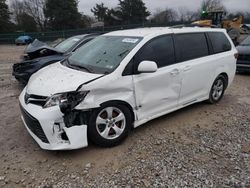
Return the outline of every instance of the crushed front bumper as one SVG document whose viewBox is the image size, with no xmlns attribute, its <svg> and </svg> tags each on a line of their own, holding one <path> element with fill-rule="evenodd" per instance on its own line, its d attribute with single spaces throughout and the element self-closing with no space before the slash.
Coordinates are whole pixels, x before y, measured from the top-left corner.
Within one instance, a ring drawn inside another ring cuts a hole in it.
<svg viewBox="0 0 250 188">
<path fill-rule="evenodd" d="M 32 73 L 25 71 L 24 71 L 21 63 L 17 63 L 13 65 L 12 70 L 12 75 L 20 82 L 26 84 L 31 76 L 32 74 Z"/>
<path fill-rule="evenodd" d="M 17 73 L 13 72 L 12 74 L 16 79 L 17 80 L 22 83 L 25 84 L 27 83 L 30 77 L 30 75 L 26 73 Z"/>
<path fill-rule="evenodd" d="M 70 127 L 66 127 L 63 118 L 63 113 L 61 113 L 60 108 L 57 106 L 45 109 L 40 106 L 32 104 L 26 104 L 24 98 L 26 87 L 21 94 L 19 98 L 21 111 L 23 116 L 21 116 L 25 126 L 30 134 L 35 140 L 41 148 L 48 150 L 69 150 L 81 148 L 88 146 L 87 135 L 87 125 L 75 125 Z"/>
</svg>

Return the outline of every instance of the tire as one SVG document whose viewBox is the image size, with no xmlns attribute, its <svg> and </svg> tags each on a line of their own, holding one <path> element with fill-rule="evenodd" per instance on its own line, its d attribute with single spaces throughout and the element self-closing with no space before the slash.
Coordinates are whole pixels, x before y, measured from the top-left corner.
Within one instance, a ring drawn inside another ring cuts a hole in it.
<svg viewBox="0 0 250 188">
<path fill-rule="evenodd" d="M 227 82 L 226 78 L 222 75 L 219 75 L 215 80 L 211 88 L 208 101 L 210 104 L 214 104 L 219 102 L 222 98 L 224 94 L 225 90 L 227 86 Z"/>
<path fill-rule="evenodd" d="M 123 141 L 128 135 L 129 131 L 131 130 L 132 120 L 132 116 L 130 110 L 124 105 L 119 104 L 115 103 L 106 103 L 99 108 L 93 111 L 91 115 L 89 120 L 88 133 L 88 138 L 95 144 L 102 147 L 112 147 L 117 145 Z"/>
</svg>

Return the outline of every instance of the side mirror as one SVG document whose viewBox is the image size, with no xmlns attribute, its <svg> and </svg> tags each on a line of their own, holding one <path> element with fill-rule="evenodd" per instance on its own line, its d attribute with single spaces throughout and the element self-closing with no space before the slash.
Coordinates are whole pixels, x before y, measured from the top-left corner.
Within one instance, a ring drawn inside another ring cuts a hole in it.
<svg viewBox="0 0 250 188">
<path fill-rule="evenodd" d="M 158 68 L 156 63 L 153 61 L 143 61 L 139 64 L 138 68 L 138 72 L 141 73 L 151 73 L 156 72 Z"/>
</svg>

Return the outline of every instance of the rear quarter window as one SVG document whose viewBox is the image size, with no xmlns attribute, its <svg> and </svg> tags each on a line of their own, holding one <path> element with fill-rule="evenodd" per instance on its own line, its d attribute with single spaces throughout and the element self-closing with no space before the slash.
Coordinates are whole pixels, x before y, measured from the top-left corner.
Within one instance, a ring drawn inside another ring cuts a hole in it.
<svg viewBox="0 0 250 188">
<path fill-rule="evenodd" d="M 207 33 L 211 42 L 213 49 L 213 51 L 216 55 L 216 53 L 220 53 L 228 51 L 230 51 L 232 48 L 231 44 L 228 39 L 225 35 L 224 33 L 220 32 L 209 32 Z"/>
</svg>

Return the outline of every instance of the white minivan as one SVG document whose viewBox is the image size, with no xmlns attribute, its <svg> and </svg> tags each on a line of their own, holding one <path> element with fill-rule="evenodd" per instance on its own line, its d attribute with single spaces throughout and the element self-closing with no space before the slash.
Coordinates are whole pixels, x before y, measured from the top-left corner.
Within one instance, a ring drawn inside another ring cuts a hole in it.
<svg viewBox="0 0 250 188">
<path fill-rule="evenodd" d="M 86 147 L 89 140 L 100 146 L 110 147 L 118 144 L 127 136 L 130 130 L 155 118 L 192 104 L 206 100 L 212 103 L 216 103 L 222 99 L 225 90 L 232 82 L 235 75 L 236 67 L 237 50 L 224 29 L 219 29 L 182 27 L 184 28 L 148 28 L 118 31 L 109 33 L 96 38 L 79 49 L 67 59 L 47 67 L 34 74 L 20 96 L 20 105 L 23 121 L 28 131 L 31 135 L 43 149 L 54 150 L 65 150 Z"/>
</svg>

